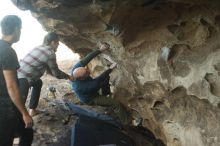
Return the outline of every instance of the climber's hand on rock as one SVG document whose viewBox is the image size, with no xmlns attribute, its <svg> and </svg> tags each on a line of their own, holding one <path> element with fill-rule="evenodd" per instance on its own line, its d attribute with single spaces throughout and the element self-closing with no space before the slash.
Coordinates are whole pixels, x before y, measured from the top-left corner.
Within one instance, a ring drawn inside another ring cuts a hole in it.
<svg viewBox="0 0 220 146">
<path fill-rule="evenodd" d="M 101 52 L 103 52 L 109 49 L 110 49 L 110 45 L 108 43 L 104 42 L 102 43 L 100 43 L 99 47 Z"/>
<path fill-rule="evenodd" d="M 111 64 L 112 65 L 108 68 L 113 69 L 117 67 L 117 63 L 115 63 Z"/>
</svg>

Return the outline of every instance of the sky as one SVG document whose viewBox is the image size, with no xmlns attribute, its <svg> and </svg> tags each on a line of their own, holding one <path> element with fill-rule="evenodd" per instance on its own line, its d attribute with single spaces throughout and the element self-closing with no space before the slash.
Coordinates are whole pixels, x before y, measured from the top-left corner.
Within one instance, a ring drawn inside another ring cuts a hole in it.
<svg viewBox="0 0 220 146">
<path fill-rule="evenodd" d="M 40 45 L 43 41 L 43 39 L 47 32 L 43 30 L 43 29 L 40 23 L 31 15 L 30 11 L 22 11 L 15 6 L 11 1 L 12 0 L 0 0 L 0 20 L 6 15 L 15 15 L 19 16 L 22 20 L 22 27 L 20 41 L 16 43 L 12 46 L 15 50 L 17 54 L 19 60 L 23 58 L 29 51 L 35 47 Z M 73 52 L 63 44 L 60 41 L 60 44 L 56 53 L 57 59 L 58 61 L 70 59 L 74 60 L 79 58 L 79 56 Z M 0 32 L 0 37 L 1 35 L 1 30 Z"/>
</svg>

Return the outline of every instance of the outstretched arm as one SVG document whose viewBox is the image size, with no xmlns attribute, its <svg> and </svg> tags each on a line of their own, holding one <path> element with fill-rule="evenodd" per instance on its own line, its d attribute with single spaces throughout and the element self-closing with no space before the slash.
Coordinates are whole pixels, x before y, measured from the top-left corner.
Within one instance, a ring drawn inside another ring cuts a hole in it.
<svg viewBox="0 0 220 146">
<path fill-rule="evenodd" d="M 93 80 L 97 80 L 95 81 L 98 82 L 102 84 L 102 83 L 106 81 L 106 79 L 109 80 L 109 75 L 112 71 L 113 69 L 117 67 L 117 63 L 113 63 L 109 68 L 109 69 L 104 72 Z"/>
<path fill-rule="evenodd" d="M 101 43 L 99 47 L 99 50 L 94 51 L 90 53 L 80 61 L 83 66 L 80 67 L 82 67 L 86 66 L 90 61 L 98 55 L 106 50 L 108 50 L 110 46 L 109 44 L 105 43 Z"/>
<path fill-rule="evenodd" d="M 47 62 L 49 73 L 50 73 L 54 76 L 59 79 L 69 79 L 69 75 L 59 69 L 57 63 L 56 59 L 56 55 L 54 54 L 52 54 L 49 58 Z"/>
<path fill-rule="evenodd" d="M 96 50 L 90 53 L 82 59 L 76 64 L 74 65 L 71 71 L 71 74 L 73 70 L 79 67 L 84 67 L 94 58 L 98 55 L 106 50 L 108 50 L 110 47 L 110 45 L 106 43 L 101 43 L 100 48 L 99 46 L 99 50 Z"/>
<path fill-rule="evenodd" d="M 80 67 L 83 67 L 87 65 L 91 60 L 101 53 L 101 51 L 100 50 L 96 50 L 90 53 L 82 59 L 81 58 L 80 62 L 82 66 Z"/>
</svg>

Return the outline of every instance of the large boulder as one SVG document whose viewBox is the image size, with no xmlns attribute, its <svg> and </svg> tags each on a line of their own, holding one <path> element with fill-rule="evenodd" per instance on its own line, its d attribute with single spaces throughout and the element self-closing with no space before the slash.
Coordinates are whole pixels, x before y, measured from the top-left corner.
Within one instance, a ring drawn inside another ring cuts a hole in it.
<svg viewBox="0 0 220 146">
<path fill-rule="evenodd" d="M 112 74 L 112 82 L 115 98 L 120 101 L 129 108 L 138 111 L 133 114 L 139 114 L 143 119 L 143 126 L 149 129 L 166 144 L 170 146 L 220 146 L 220 111 L 219 107 L 220 97 L 220 11 L 220 1 L 216 0 L 211 1 L 207 0 L 109 0 L 12 0 L 16 6 L 23 10 L 30 10 L 32 14 L 42 25 L 48 31 L 56 31 L 61 37 L 61 41 L 67 45 L 73 52 L 78 53 L 83 56 L 96 46 L 99 41 L 105 41 L 110 43 L 112 50 L 106 53 L 118 63 L 118 67 Z M 91 66 L 100 65 L 100 61 L 95 60 Z"/>
</svg>

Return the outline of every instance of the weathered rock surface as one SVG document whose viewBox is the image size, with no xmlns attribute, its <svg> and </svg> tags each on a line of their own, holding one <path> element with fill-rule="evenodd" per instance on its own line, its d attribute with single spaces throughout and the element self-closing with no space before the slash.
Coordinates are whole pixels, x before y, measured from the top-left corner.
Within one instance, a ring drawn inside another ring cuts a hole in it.
<svg viewBox="0 0 220 146">
<path fill-rule="evenodd" d="M 55 31 L 61 35 L 61 40 L 75 52 L 83 56 L 100 41 L 104 41 L 109 42 L 112 48 L 112 52 L 107 52 L 119 65 L 112 75 L 112 81 L 114 94 L 115 98 L 119 100 L 127 106 L 136 110 L 139 115 L 144 118 L 143 125 L 149 129 L 168 146 L 220 146 L 220 126 L 219 122 L 220 118 L 220 44 L 220 0 L 214 0 L 135 0 L 52 0 L 12 0 L 18 7 L 24 10 L 31 10 L 33 15 L 44 27 L 48 31 Z M 103 68 L 100 60 L 95 60 L 91 67 L 96 69 L 95 65 L 100 65 L 98 72 Z"/>
</svg>

